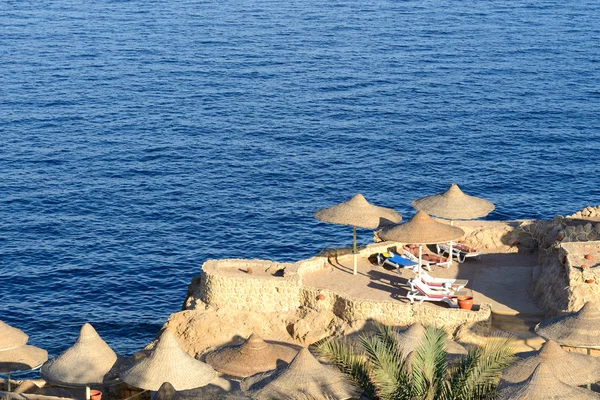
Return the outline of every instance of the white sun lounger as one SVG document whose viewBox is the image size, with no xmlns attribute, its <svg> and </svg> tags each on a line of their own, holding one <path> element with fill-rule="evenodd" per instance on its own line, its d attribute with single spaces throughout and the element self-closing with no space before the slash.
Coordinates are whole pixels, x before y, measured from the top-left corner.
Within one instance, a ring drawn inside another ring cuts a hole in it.
<svg viewBox="0 0 600 400">
<path fill-rule="evenodd" d="M 456 291 L 458 291 L 462 289 L 468 284 L 468 280 L 462 279 L 446 278 L 434 277 L 428 274 L 426 271 L 422 270 L 419 272 L 415 265 L 411 267 L 404 267 L 407 269 L 411 269 L 415 275 L 420 276 L 420 277 L 424 284 L 434 287 L 442 287 Z"/>
<path fill-rule="evenodd" d="M 450 307 L 457 308 L 458 306 L 457 297 L 462 296 L 466 296 L 468 295 L 466 291 L 454 291 L 454 290 L 442 287 L 433 287 L 424 283 L 418 276 L 409 281 L 411 288 L 406 297 L 410 300 L 412 305 L 416 300 L 421 304 L 425 301 L 441 301 L 447 303 Z"/>
<path fill-rule="evenodd" d="M 467 258 L 472 258 L 479 259 L 483 253 L 475 251 L 469 247 L 458 243 L 453 243 L 452 249 L 453 257 L 456 257 L 459 263 L 464 263 Z M 436 244 L 437 254 L 443 255 L 447 255 L 449 252 L 449 244 Z"/>
</svg>

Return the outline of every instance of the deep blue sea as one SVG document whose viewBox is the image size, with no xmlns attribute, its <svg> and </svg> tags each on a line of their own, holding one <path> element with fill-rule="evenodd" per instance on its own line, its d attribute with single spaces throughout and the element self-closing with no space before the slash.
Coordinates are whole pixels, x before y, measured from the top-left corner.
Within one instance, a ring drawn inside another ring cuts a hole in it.
<svg viewBox="0 0 600 400">
<path fill-rule="evenodd" d="M 29 333 L 31 343 L 58 354 L 74 341 L 83 322 L 91 322 L 115 351 L 128 356 L 149 343 L 170 313 L 180 310 L 188 284 L 206 259 L 233 257 L 290 261 L 312 256 L 324 248 L 351 245 L 352 228 L 321 223 L 311 216 L 316 209 L 343 201 L 360 191 L 371 203 L 394 208 L 411 217 L 411 200 L 444 190 L 454 181 L 470 194 L 486 197 L 498 206 L 488 219 L 548 218 L 600 203 L 600 3 L 595 0 L 528 1 L 344 0 L 224 0 L 216 1 L 96 0 L 2 0 L 0 6 L 0 319 Z M 367 244 L 372 233 L 362 229 L 358 240 Z"/>
</svg>

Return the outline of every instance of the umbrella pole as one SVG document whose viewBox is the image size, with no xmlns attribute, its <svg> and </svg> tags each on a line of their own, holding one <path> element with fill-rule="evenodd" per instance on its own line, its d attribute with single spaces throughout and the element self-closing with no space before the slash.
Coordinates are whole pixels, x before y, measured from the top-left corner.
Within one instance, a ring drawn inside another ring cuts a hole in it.
<svg viewBox="0 0 600 400">
<path fill-rule="evenodd" d="M 85 390 L 85 392 L 86 400 L 90 400 L 90 389 L 88 385 L 86 385 Z"/>
<path fill-rule="evenodd" d="M 356 239 L 357 233 L 356 226 L 354 226 L 353 229 L 353 274 L 357 276 L 357 237 Z"/>
<path fill-rule="evenodd" d="M 422 244 L 419 244 L 419 252 L 418 269 L 418 275 L 421 276 L 421 272 L 422 254 Z"/>
<path fill-rule="evenodd" d="M 7 380 L 7 391 L 10 392 L 11 392 L 11 388 L 10 375 L 10 371 L 8 371 Z"/>
<path fill-rule="evenodd" d="M 587 351 L 587 355 L 590 356 L 591 356 L 591 350 L 588 346 Z M 590 390 L 591 390 L 591 383 L 588 383 L 587 385 L 587 389 Z"/>
</svg>

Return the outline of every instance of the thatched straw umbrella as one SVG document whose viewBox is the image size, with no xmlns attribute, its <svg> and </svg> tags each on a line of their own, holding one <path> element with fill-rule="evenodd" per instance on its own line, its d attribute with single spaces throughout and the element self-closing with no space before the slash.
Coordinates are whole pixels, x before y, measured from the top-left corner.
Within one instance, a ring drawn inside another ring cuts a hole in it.
<svg viewBox="0 0 600 400">
<path fill-rule="evenodd" d="M 538 324 L 535 329 L 537 334 L 549 340 L 553 340 L 561 345 L 573 347 L 586 348 L 589 356 L 591 348 L 600 349 L 600 311 L 595 303 L 588 301 L 584 305 L 579 311 L 565 315 L 547 319 Z"/>
<path fill-rule="evenodd" d="M 452 184 L 446 192 L 428 196 L 413 201 L 412 205 L 415 209 L 424 211 L 430 215 L 450 220 L 463 219 L 474 219 L 486 216 L 495 209 L 494 204 L 487 200 L 477 197 L 465 194 L 456 184 Z"/>
<path fill-rule="evenodd" d="M 165 330 L 154 347 L 146 357 L 140 359 L 120 375 L 122 380 L 132 386 L 156 392 L 164 382 L 170 382 L 176 390 L 182 390 L 191 389 L 207 385 L 216 377 L 216 372 L 211 366 L 192 357 L 181 348 L 174 334 L 169 330 Z"/>
<path fill-rule="evenodd" d="M 47 351 L 34 346 L 26 345 L 29 336 L 20 330 L 0 321 L 0 373 L 7 374 L 7 391 L 11 391 L 10 377 L 12 372 L 33 370 L 39 367 L 47 360 L 48 356 Z"/>
<path fill-rule="evenodd" d="M 212 383 L 199 388 L 181 391 L 176 391 L 174 387 L 168 382 L 164 382 L 157 392 L 153 393 L 150 400 L 231 400 L 249 400 L 249 398 L 243 395 L 239 391 L 233 393 L 229 393 L 224 389 L 216 384 Z"/>
<path fill-rule="evenodd" d="M 0 320 L 0 351 L 8 350 L 16 348 L 23 346 L 27 343 L 29 336 L 22 331 L 9 325 L 4 322 Z"/>
<path fill-rule="evenodd" d="M 430 215 L 450 220 L 450 224 L 453 225 L 453 221 L 457 219 L 474 219 L 483 217 L 487 215 L 495 209 L 494 203 L 478 197 L 467 195 L 459 188 L 457 184 L 451 184 L 446 192 L 424 197 L 413 201 L 412 205 L 415 209 L 424 211 Z M 449 241 L 449 257 L 452 257 L 452 241 Z"/>
<path fill-rule="evenodd" d="M 388 241 L 395 241 L 403 243 L 412 243 L 419 244 L 419 263 L 418 267 L 420 271 L 422 260 L 422 245 L 440 243 L 455 240 L 463 236 L 464 232 L 462 229 L 435 221 L 428 214 L 423 211 L 418 211 L 411 220 L 405 223 L 384 228 L 378 232 L 378 236 L 382 239 Z"/>
<path fill-rule="evenodd" d="M 504 383 L 499 386 L 498 398 L 506 400 L 600 400 L 600 395 L 585 389 L 570 386 L 559 379 L 559 375 L 554 374 L 551 368 L 545 362 L 541 362 L 536 368 L 532 374 L 524 381 L 517 383 Z"/>
<path fill-rule="evenodd" d="M 87 399 L 90 395 L 89 390 L 90 385 L 101 385 L 115 383 L 118 376 L 118 368 L 122 366 L 124 362 L 98 334 L 91 324 L 86 323 L 81 327 L 79 336 L 74 344 L 58 356 L 50 360 L 43 365 L 40 372 L 44 379 L 57 385 L 70 386 L 85 386 Z"/>
<path fill-rule="evenodd" d="M 276 369 L 276 368 L 288 363 L 296 356 L 297 350 L 287 346 L 276 344 L 267 343 L 258 334 L 252 334 L 243 344 L 239 345 L 225 347 L 208 354 L 206 357 L 206 362 L 219 372 L 232 376 L 244 378 L 258 373 Z"/>
<path fill-rule="evenodd" d="M 354 275 L 357 275 L 357 259 L 356 228 L 359 227 L 369 229 L 375 229 L 395 223 L 399 222 L 402 218 L 401 214 L 389 208 L 380 207 L 368 203 L 363 194 L 357 194 L 349 200 L 328 208 L 321 209 L 315 212 L 314 216 L 321 221 L 336 224 L 353 226 Z"/>
<path fill-rule="evenodd" d="M 174 387 L 168 382 L 164 382 L 160 387 L 158 391 L 155 392 L 153 396 L 151 396 L 151 400 L 174 400 L 175 397 L 177 392 L 176 391 Z"/>
<path fill-rule="evenodd" d="M 352 398 L 357 394 L 355 389 L 341 372 L 335 368 L 323 365 L 307 349 L 303 348 L 290 364 L 283 368 L 266 374 L 260 374 L 244 379 L 241 385 L 242 390 L 252 398 L 258 400 L 276 400 L 284 398 L 299 398 L 303 396 L 307 398 L 329 398 L 339 400 Z"/>
<path fill-rule="evenodd" d="M 414 323 L 407 329 L 403 331 L 397 332 L 397 340 L 402 352 L 406 355 L 414 351 L 421 346 L 425 337 L 426 329 L 421 323 Z M 447 355 L 454 357 L 467 354 L 469 352 L 463 346 L 447 337 L 445 342 Z"/>
<path fill-rule="evenodd" d="M 565 383 L 575 386 L 584 385 L 600 381 L 600 359 L 582 354 L 568 352 L 562 349 L 561 346 L 552 340 L 548 340 L 540 349 L 531 356 L 517 362 L 506 369 L 503 373 L 502 379 L 507 382 L 512 383 L 521 382 L 529 377 L 540 363 L 544 363 L 556 375 Z"/>
<path fill-rule="evenodd" d="M 553 340 L 563 346 L 577 347 L 586 349 L 587 355 L 591 355 L 591 348 L 600 349 L 600 311 L 594 303 L 587 301 L 580 310 L 574 313 L 547 319 L 538 324 L 535 329 L 536 333 L 548 340 Z"/>
</svg>

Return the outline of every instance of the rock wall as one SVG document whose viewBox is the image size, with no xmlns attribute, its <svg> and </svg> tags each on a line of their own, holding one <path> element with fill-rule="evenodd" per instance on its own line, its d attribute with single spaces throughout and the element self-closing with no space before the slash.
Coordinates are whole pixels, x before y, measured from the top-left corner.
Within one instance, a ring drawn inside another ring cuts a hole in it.
<svg viewBox="0 0 600 400">
<path fill-rule="evenodd" d="M 586 301 L 594 301 L 600 303 L 600 270 L 598 262 L 600 247 L 600 222 L 595 222 L 594 218 L 600 217 L 600 206 L 598 207 L 589 207 L 568 217 L 557 216 L 551 221 L 537 221 L 522 227 L 523 231 L 536 241 L 539 251 L 539 270 L 534 274 L 533 295 L 540 307 L 550 314 L 578 311 Z M 583 259 L 589 253 L 596 261 Z"/>
<path fill-rule="evenodd" d="M 561 244 L 559 253 L 560 263 L 565 272 L 567 284 L 563 289 L 567 294 L 567 300 L 562 310 L 572 312 L 578 311 L 588 300 L 600 304 L 600 241 L 591 241 L 589 242 L 574 242 Z"/>
<path fill-rule="evenodd" d="M 210 260 L 203 265 L 200 283 L 200 299 L 203 303 L 215 308 L 227 307 L 242 310 L 267 313 L 272 312 L 286 312 L 294 310 L 300 307 L 300 284 L 298 275 L 285 271 L 291 271 L 292 264 L 282 264 L 266 261 L 254 260 L 250 261 L 244 260 Z M 282 271 L 281 276 L 271 276 L 277 271 Z"/>
<path fill-rule="evenodd" d="M 446 326 L 451 330 L 461 324 L 487 320 L 489 316 L 489 307 L 485 306 L 478 311 L 469 311 L 407 304 L 396 301 L 376 301 L 351 298 L 342 293 L 308 287 L 302 284 L 302 275 L 328 264 L 327 257 L 316 257 L 296 264 L 278 264 L 267 261 L 228 260 L 208 261 L 203 266 L 198 289 L 191 290 L 192 295 L 187 299 L 185 309 L 189 310 L 210 308 L 219 309 L 231 309 L 261 313 L 286 313 L 302 309 L 317 310 L 322 313 L 330 313 L 344 322 L 351 324 L 361 320 L 373 319 L 396 325 L 408 325 L 418 321 L 442 327 Z M 256 271 L 280 270 L 284 269 L 282 276 L 259 275 Z M 366 253 L 382 251 L 390 245 L 371 246 Z M 251 275 L 245 272 L 249 266 L 254 271 Z"/>
</svg>

